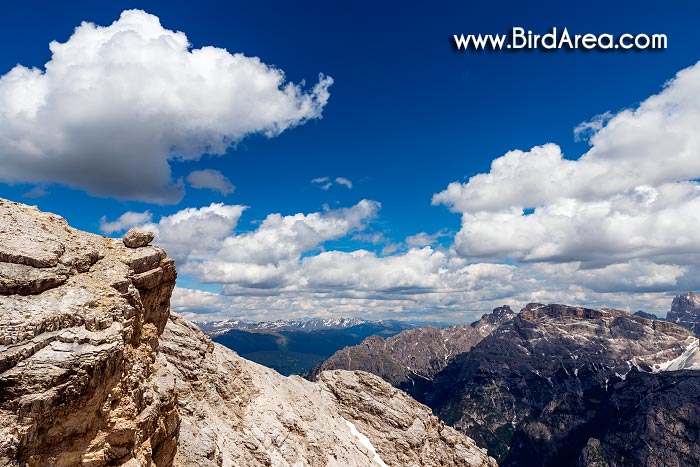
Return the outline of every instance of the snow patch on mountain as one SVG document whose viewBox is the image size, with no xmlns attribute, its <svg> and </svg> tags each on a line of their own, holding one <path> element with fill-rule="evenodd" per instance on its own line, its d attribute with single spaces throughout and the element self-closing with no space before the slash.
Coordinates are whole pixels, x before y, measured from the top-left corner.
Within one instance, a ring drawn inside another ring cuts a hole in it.
<svg viewBox="0 0 700 467">
<path fill-rule="evenodd" d="M 700 370 L 700 345 L 698 339 L 694 339 L 683 353 L 678 357 L 672 360 L 660 364 L 654 365 L 654 372 L 667 371 L 692 370 Z"/>
<path fill-rule="evenodd" d="M 382 467 L 389 467 L 381 458 L 378 454 L 375 448 L 366 436 L 357 430 L 356 426 L 352 422 L 345 420 L 346 423 L 352 434 L 357 438 L 361 445 L 367 449 L 373 455 L 373 459 L 376 463 Z"/>
</svg>

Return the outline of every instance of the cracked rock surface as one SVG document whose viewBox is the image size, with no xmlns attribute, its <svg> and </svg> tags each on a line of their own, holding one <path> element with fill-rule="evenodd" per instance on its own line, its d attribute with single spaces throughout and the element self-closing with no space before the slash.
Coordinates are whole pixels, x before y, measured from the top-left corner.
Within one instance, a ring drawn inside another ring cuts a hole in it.
<svg viewBox="0 0 700 467">
<path fill-rule="evenodd" d="M 173 458 L 179 421 L 174 391 L 154 392 L 142 383 L 149 378 L 158 347 L 158 338 L 167 323 L 170 296 L 176 277 L 173 263 L 159 247 L 148 247 L 130 250 L 119 240 L 109 239 L 72 229 L 61 217 L 5 200 L 0 202 L 0 465 L 48 466 L 125 464 L 132 461 L 133 465 L 164 464 Z"/>
</svg>

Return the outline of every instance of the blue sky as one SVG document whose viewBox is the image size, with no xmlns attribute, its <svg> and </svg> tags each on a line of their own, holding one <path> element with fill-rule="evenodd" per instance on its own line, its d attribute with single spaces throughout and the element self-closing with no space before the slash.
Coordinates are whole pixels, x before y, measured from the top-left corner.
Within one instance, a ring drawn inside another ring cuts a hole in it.
<svg viewBox="0 0 700 467">
<path fill-rule="evenodd" d="M 524 275 L 505 282 L 540 280 L 545 273 L 519 268 L 541 262 L 510 247 L 491 252 L 459 247 L 459 232 L 466 232 L 453 199 L 435 206 L 431 198 L 453 182 L 466 183 L 473 175 L 489 172 L 492 161 L 510 151 L 556 142 L 567 160 L 576 160 L 589 149 L 589 142 L 574 139 L 574 127 L 601 114 L 636 107 L 682 70 L 698 62 L 697 6 L 690 2 L 594 2 L 505 2 L 494 7 L 480 2 L 451 2 L 408 5 L 403 2 L 304 2 L 186 2 L 174 1 L 58 2 L 27 1 L 6 7 L 0 23 L 0 74 L 7 74 L 16 64 L 40 68 L 51 59 L 49 41 L 66 42 L 83 20 L 105 27 L 118 19 L 122 10 L 141 9 L 159 18 L 163 29 L 185 32 L 193 49 L 211 45 L 260 60 L 283 71 L 288 81 L 309 92 L 323 74 L 333 78 L 329 99 L 320 113 L 270 138 L 253 131 L 220 155 L 170 162 L 172 180 L 186 178 L 192 171 L 217 170 L 236 187 L 228 195 L 187 186 L 179 202 L 167 204 L 121 199 L 123 195 L 89 194 L 76 182 L 72 188 L 45 175 L 42 183 L 23 183 L 19 175 L 0 184 L 0 197 L 30 203 L 61 215 L 78 228 L 100 233 L 100 219 L 114 220 L 126 212 L 150 213 L 152 223 L 187 208 L 203 208 L 213 202 L 249 207 L 231 222 L 236 235 L 255 231 L 265 217 L 276 212 L 284 216 L 349 208 L 366 198 L 382 204 L 358 224 L 306 245 L 292 263 L 326 251 L 350 252 L 365 249 L 380 258 L 405 254 L 412 248 L 405 238 L 421 233 L 440 235 L 430 249 L 444 252 L 445 269 L 484 264 L 516 266 Z M 303 285 L 250 286 L 233 279 L 217 279 L 195 267 L 181 269 L 181 287 L 228 293 L 234 300 L 220 296 L 181 304 L 182 312 L 258 317 L 348 313 L 372 317 L 441 318 L 458 322 L 464 313 L 477 314 L 499 301 L 519 304 L 533 297 L 548 301 L 563 300 L 572 289 L 551 286 L 559 291 L 548 296 L 545 285 L 524 292 L 518 288 L 460 297 L 454 285 L 414 284 L 410 281 L 378 290 L 319 281 L 304 273 Z M 546 33 L 553 26 L 579 33 L 667 33 L 669 48 L 659 52 L 455 52 L 448 43 L 453 33 L 504 33 L 515 25 Z M 670 293 L 695 284 L 684 279 L 695 266 L 667 258 L 670 253 L 637 248 L 615 263 L 568 253 L 544 258 L 542 266 L 579 264 L 574 269 L 584 271 L 620 263 L 639 270 L 638 260 L 659 266 L 648 277 L 665 276 L 657 283 L 648 278 L 609 291 L 597 284 L 575 292 L 570 301 L 646 308 L 663 313 Z M 284 306 L 277 304 L 273 315 L 264 313 L 272 295 L 282 302 L 287 293 L 295 296 Z M 325 190 L 313 178 L 348 179 L 353 188 L 336 183 Z M 425 293 L 449 296 L 438 305 L 419 297 Z M 252 295 L 268 302 L 238 304 L 239 297 Z M 36 185 L 44 188 L 39 197 L 24 196 Z M 524 208 L 547 207 L 547 199 Z M 135 173 L 151 169 L 132 165 Z M 257 259 L 235 264 L 263 264 Z M 368 275 L 365 264 L 355 272 Z M 334 300 L 327 307 L 319 296 Z M 218 249 L 207 254 L 225 257 Z M 201 254 L 193 262 L 207 262 Z M 458 257 L 460 265 L 446 265 Z"/>
</svg>

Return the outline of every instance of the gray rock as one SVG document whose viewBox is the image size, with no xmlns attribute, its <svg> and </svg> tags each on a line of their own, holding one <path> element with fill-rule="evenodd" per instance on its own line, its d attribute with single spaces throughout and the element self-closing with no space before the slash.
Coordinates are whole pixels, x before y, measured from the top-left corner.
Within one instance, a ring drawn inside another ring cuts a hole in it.
<svg viewBox="0 0 700 467">
<path fill-rule="evenodd" d="M 470 325 L 475 329 L 485 338 L 501 325 L 511 320 L 517 316 L 517 313 L 513 312 L 509 306 L 503 304 L 503 306 L 495 308 L 490 314 L 485 314 L 477 321 Z"/>
<path fill-rule="evenodd" d="M 141 228 L 135 227 L 127 231 L 123 238 L 124 245 L 130 248 L 138 248 L 146 246 L 155 238 L 155 233 Z"/>
<path fill-rule="evenodd" d="M 173 460 L 179 421 L 173 389 L 156 393 L 147 384 L 158 346 L 158 338 L 167 321 L 170 295 L 175 283 L 175 265 L 160 250 L 153 260 L 134 261 L 131 250 L 118 241 L 72 229 L 58 216 L 40 212 L 35 208 L 0 199 L 0 372 L 0 466 L 30 466 L 121 465 L 130 458 L 139 465 L 169 465 Z M 139 280 L 139 275 L 150 274 L 158 279 Z M 138 266 L 138 274 L 131 265 Z"/>
</svg>

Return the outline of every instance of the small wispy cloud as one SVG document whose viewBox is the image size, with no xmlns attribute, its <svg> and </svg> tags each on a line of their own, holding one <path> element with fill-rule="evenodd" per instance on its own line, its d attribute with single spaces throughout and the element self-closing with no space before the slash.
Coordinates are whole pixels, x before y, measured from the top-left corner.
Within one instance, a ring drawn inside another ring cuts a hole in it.
<svg viewBox="0 0 700 467">
<path fill-rule="evenodd" d="M 40 186 L 35 186 L 35 187 L 28 191 L 22 194 L 21 196 L 27 198 L 40 198 L 45 196 L 49 193 L 48 192 L 44 187 Z"/>
<path fill-rule="evenodd" d="M 191 172 L 186 179 L 187 183 L 192 187 L 198 189 L 207 189 L 218 192 L 225 196 L 234 192 L 235 187 L 227 177 L 217 170 L 206 169 Z"/>
<path fill-rule="evenodd" d="M 330 177 L 326 176 L 312 179 L 311 183 L 318 185 L 321 189 L 325 190 L 329 190 L 332 186 L 337 185 L 343 186 L 348 189 L 352 189 L 353 185 L 352 181 L 347 178 L 343 177 L 337 177 L 333 179 Z"/>
<path fill-rule="evenodd" d="M 609 111 L 604 112 L 604 113 L 597 115 L 590 120 L 578 124 L 574 129 L 574 135 L 575 141 L 584 141 L 589 139 L 593 135 L 602 129 L 614 115 Z"/>
<path fill-rule="evenodd" d="M 348 189 L 352 189 L 353 188 L 353 184 L 352 183 L 349 179 L 342 177 L 338 177 L 335 179 L 335 183 L 347 187 Z"/>
</svg>

